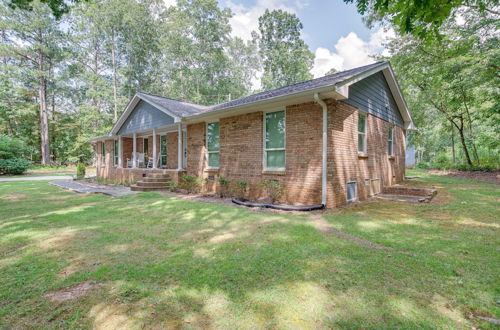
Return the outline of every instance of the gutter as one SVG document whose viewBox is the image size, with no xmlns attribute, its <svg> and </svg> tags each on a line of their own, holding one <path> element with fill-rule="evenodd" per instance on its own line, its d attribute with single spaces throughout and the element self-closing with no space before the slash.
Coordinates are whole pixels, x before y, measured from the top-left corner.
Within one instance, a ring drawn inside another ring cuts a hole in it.
<svg viewBox="0 0 500 330">
<path fill-rule="evenodd" d="M 328 108 L 326 103 L 320 98 L 318 93 L 314 93 L 314 98 L 317 103 L 322 106 L 323 111 L 322 128 L 322 204 L 326 207 L 327 199 L 327 162 L 328 140 L 328 133 L 327 135 L 328 127 Z"/>
</svg>

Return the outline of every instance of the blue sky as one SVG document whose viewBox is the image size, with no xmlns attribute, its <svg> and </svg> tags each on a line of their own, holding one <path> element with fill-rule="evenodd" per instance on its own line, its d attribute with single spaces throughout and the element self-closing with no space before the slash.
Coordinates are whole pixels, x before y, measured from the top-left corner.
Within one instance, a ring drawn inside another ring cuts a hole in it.
<svg viewBox="0 0 500 330">
<path fill-rule="evenodd" d="M 232 10 L 234 17 L 230 20 L 233 30 L 233 35 L 249 40 L 252 30 L 258 29 L 258 17 L 267 9 L 282 9 L 296 14 L 304 24 L 303 37 L 316 57 L 312 73 L 317 77 L 324 75 L 329 69 L 334 68 L 338 70 L 343 70 L 373 62 L 371 55 L 378 54 L 384 51 L 383 45 L 387 37 L 392 36 L 392 31 L 386 31 L 379 27 L 370 30 L 364 24 L 354 5 L 345 3 L 341 0 L 308 0 L 304 1 L 296 0 L 218 0 L 221 7 L 228 7 Z"/>
</svg>

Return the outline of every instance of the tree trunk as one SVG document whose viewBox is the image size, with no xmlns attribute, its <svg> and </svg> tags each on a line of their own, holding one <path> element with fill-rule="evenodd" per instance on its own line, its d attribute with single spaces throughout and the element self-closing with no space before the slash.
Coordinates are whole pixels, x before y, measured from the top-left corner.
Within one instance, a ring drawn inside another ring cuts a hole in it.
<svg viewBox="0 0 500 330">
<path fill-rule="evenodd" d="M 456 164 L 456 160 L 455 145 L 454 131 L 453 124 L 451 126 L 451 138 L 452 150 L 452 154 L 453 164 Z"/>
<path fill-rule="evenodd" d="M 116 123 L 118 110 L 117 97 L 117 82 L 116 71 L 117 73 L 116 66 L 116 58 L 115 41 L 115 37 L 114 30 L 112 30 L 112 46 L 111 50 L 112 60 L 113 82 L 113 91 L 114 111 L 114 120 Z"/>
<path fill-rule="evenodd" d="M 47 89 L 46 80 L 44 69 L 44 58 L 43 53 L 39 50 L 38 58 L 39 82 L 39 98 L 40 120 L 41 151 L 41 165 L 49 165 L 51 161 L 50 154 L 48 124 L 47 106 L 46 93 Z"/>
<path fill-rule="evenodd" d="M 455 124 L 458 130 L 462 146 L 466 159 L 468 165 L 472 167 L 473 166 L 468 149 L 465 138 L 464 131 L 463 118 L 462 118 L 460 127 Z"/>
</svg>

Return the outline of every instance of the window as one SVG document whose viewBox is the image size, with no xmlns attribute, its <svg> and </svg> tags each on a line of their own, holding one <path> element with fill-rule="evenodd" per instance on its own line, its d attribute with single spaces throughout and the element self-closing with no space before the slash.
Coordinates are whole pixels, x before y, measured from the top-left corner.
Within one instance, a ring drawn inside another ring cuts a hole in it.
<svg viewBox="0 0 500 330">
<path fill-rule="evenodd" d="M 356 182 L 348 182 L 347 185 L 347 191 L 346 193 L 348 202 L 351 202 L 355 200 L 357 196 L 357 189 Z"/>
<path fill-rule="evenodd" d="M 394 127 L 390 127 L 388 131 L 388 145 L 387 143 L 388 150 L 388 154 L 389 156 L 393 156 L 394 154 L 394 140 L 393 142 L 394 136 L 393 137 L 394 131 Z"/>
<path fill-rule="evenodd" d="M 286 157 L 285 150 L 285 111 L 278 111 L 274 112 L 265 113 L 264 130 L 264 165 L 265 169 L 278 170 L 285 170 L 285 161 Z"/>
<path fill-rule="evenodd" d="M 117 166 L 119 161 L 119 142 L 118 140 L 114 140 L 114 166 Z"/>
<path fill-rule="evenodd" d="M 366 153 L 366 143 L 367 145 L 366 138 L 366 120 L 367 118 L 365 114 L 359 113 L 358 116 L 358 152 L 361 153 Z"/>
<path fill-rule="evenodd" d="M 161 137 L 160 135 L 160 167 L 162 168 L 166 168 L 167 166 L 167 139 L 166 135 L 162 135 Z"/>
<path fill-rule="evenodd" d="M 106 160 L 106 153 L 105 146 L 105 142 L 103 142 L 105 141 L 101 142 L 101 163 L 104 164 L 105 164 Z"/>
<path fill-rule="evenodd" d="M 219 164 L 220 160 L 219 155 L 219 147 L 220 149 L 219 140 L 219 122 L 212 122 L 207 125 L 207 143 L 208 165 L 209 168 L 219 168 Z"/>
<path fill-rule="evenodd" d="M 149 149 L 148 138 L 143 138 L 143 149 L 142 149 L 144 154 L 145 160 L 147 163 L 149 156 Z"/>
</svg>

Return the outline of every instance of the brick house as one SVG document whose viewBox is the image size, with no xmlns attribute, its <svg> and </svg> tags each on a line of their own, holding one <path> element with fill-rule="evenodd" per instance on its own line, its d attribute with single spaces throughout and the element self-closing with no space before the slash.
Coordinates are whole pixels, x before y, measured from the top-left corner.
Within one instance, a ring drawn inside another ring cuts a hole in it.
<svg viewBox="0 0 500 330">
<path fill-rule="evenodd" d="M 204 178 L 203 191 L 215 191 L 219 176 L 231 180 L 245 180 L 255 187 L 264 180 L 278 180 L 284 187 L 287 194 L 283 198 L 286 203 L 308 205 L 323 204 L 327 207 L 337 207 L 356 200 L 363 200 L 379 192 L 383 186 L 390 186 L 403 180 L 405 171 L 405 131 L 415 128 L 389 62 L 380 62 L 211 106 L 203 106 L 138 92 L 129 103 L 124 112 L 107 135 L 92 139 L 96 154 L 98 178 L 125 183 L 132 183 L 151 173 L 169 174 L 172 180 L 177 181 L 184 172 Z M 250 189 L 250 194 L 257 197 L 259 189 Z"/>
</svg>

